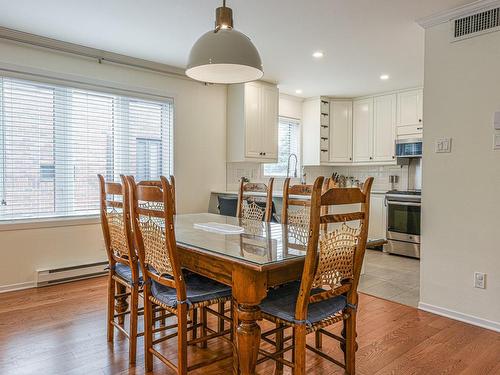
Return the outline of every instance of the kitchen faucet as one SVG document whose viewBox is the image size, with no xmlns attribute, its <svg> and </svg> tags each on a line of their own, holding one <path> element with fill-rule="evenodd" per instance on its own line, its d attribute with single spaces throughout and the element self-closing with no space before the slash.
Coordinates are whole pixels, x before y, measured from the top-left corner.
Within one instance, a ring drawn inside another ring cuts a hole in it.
<svg viewBox="0 0 500 375">
<path fill-rule="evenodd" d="M 289 178 L 290 162 L 292 155 L 295 159 L 294 176 L 292 177 L 297 178 L 297 169 L 298 159 L 296 154 L 292 153 L 291 153 L 288 158 L 287 165 L 287 173 L 286 177 Z"/>
</svg>

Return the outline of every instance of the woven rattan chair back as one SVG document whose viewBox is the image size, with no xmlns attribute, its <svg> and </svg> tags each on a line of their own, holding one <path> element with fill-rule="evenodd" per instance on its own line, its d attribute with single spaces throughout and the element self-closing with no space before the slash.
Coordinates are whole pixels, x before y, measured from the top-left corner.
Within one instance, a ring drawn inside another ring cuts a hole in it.
<svg viewBox="0 0 500 375">
<path fill-rule="evenodd" d="M 139 276 L 137 270 L 137 257 L 133 243 L 133 237 L 130 216 L 130 207 L 129 192 L 125 185 L 125 177 L 121 176 L 122 183 L 112 182 L 106 182 L 102 175 L 98 175 L 100 183 L 100 213 L 102 230 L 109 263 L 111 268 L 118 262 L 131 266 L 133 276 L 133 280 L 137 280 Z"/>
<path fill-rule="evenodd" d="M 176 192 L 175 177 L 172 175 L 170 175 L 169 180 L 169 182 L 171 190 L 171 194 L 173 202 L 173 214 L 176 215 Z M 161 188 L 162 187 L 161 182 L 160 180 L 146 180 L 138 182 L 138 185 L 143 186 L 156 186 Z"/>
<path fill-rule="evenodd" d="M 172 188 L 169 182 L 165 177 L 161 176 L 160 183 L 136 183 L 132 177 L 127 178 L 131 194 L 131 212 L 134 231 L 134 236 L 143 273 L 144 283 L 148 283 L 150 278 L 157 282 L 176 289 L 178 301 L 186 301 L 185 285 L 177 253 L 173 218 L 174 202 L 172 195 Z"/>
<path fill-rule="evenodd" d="M 313 192 L 313 185 L 307 185 L 303 184 L 290 186 L 290 178 L 286 178 L 284 182 L 283 191 L 283 199 L 281 220 L 282 224 L 288 224 L 296 226 L 308 227 L 310 218 L 310 212 L 311 202 L 310 198 Z"/>
<path fill-rule="evenodd" d="M 324 185 L 324 177 L 318 177 L 315 182 L 311 198 L 311 208 L 309 238 L 300 291 L 296 307 L 296 319 L 303 320 L 307 318 L 307 308 L 309 304 L 343 294 L 347 295 L 348 303 L 357 305 L 357 287 L 366 246 L 369 220 L 370 195 L 373 178 L 368 178 L 363 186 L 363 190 L 356 188 L 330 188 L 322 193 Z M 338 214 L 326 212 L 325 207 L 349 205 L 360 204 L 360 211 Z M 320 230 L 321 226 L 327 227 L 335 223 L 342 223 L 335 229 Z M 312 287 L 320 287 L 326 290 L 311 296 Z M 347 222 L 359 222 L 359 228 L 350 227 Z"/>
<path fill-rule="evenodd" d="M 272 217 L 272 196 L 274 179 L 270 177 L 268 184 L 260 183 L 253 183 L 241 181 L 238 195 L 237 216 L 239 218 L 250 220 L 256 220 L 270 222 Z M 265 193 L 265 196 L 254 194 L 256 193 Z M 257 202 L 261 203 L 260 206 Z"/>
</svg>

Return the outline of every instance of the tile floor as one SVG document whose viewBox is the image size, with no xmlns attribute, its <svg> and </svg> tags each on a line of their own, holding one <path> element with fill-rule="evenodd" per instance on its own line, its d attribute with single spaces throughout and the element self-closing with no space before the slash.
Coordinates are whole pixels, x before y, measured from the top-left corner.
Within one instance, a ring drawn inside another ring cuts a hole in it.
<svg viewBox="0 0 500 375">
<path fill-rule="evenodd" d="M 397 302 L 410 306 L 417 307 L 419 299 L 419 260 L 400 256 L 387 254 L 377 250 L 367 250 L 365 257 L 365 273 L 361 277 L 358 291 L 374 296 Z"/>
</svg>

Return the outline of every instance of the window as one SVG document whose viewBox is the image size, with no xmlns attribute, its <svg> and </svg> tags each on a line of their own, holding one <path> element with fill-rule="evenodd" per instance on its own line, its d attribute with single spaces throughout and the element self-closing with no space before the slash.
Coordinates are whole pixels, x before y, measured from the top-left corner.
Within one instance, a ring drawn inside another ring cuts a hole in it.
<svg viewBox="0 0 500 375">
<path fill-rule="evenodd" d="M 298 120 L 280 117 L 279 121 L 278 146 L 278 162 L 271 164 L 264 164 L 264 175 L 268 176 L 287 177 L 287 165 L 289 156 L 294 153 L 297 158 L 297 177 L 299 177 L 300 171 L 300 125 Z M 290 164 L 289 176 L 293 178 L 295 170 L 295 160 L 293 156 L 291 157 Z"/>
<path fill-rule="evenodd" d="M 99 187 L 97 174 L 103 174 L 106 179 L 119 181 L 121 174 L 132 174 L 138 179 L 158 179 L 160 174 L 169 175 L 173 168 L 173 102 L 168 99 L 156 101 L 9 78 L 0 78 L 0 220 L 86 215 L 99 213 Z"/>
</svg>

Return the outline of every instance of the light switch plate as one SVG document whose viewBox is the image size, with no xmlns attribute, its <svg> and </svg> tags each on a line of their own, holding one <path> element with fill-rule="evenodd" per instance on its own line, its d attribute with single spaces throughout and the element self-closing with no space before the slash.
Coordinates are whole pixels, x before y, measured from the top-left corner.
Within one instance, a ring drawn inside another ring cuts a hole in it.
<svg viewBox="0 0 500 375">
<path fill-rule="evenodd" d="M 494 140 L 493 149 L 496 150 L 500 150 L 500 134 L 494 134 Z"/>
<path fill-rule="evenodd" d="M 494 129 L 496 130 L 500 130 L 500 111 L 498 111 L 494 113 Z"/>
<path fill-rule="evenodd" d="M 438 153 L 450 153 L 451 151 L 451 145 L 452 139 L 450 138 L 438 138 L 440 139 L 436 139 L 435 146 L 435 152 Z"/>
</svg>

